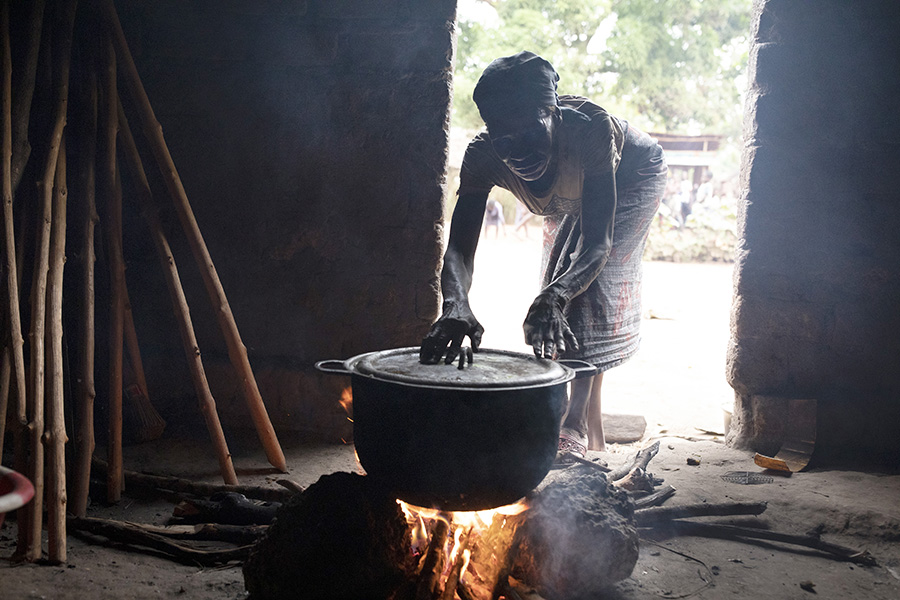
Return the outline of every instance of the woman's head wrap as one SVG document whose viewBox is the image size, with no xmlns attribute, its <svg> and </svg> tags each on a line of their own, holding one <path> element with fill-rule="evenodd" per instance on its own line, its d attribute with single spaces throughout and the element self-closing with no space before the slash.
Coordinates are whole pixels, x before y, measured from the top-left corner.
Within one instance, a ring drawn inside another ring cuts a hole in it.
<svg viewBox="0 0 900 600">
<path fill-rule="evenodd" d="M 558 74 L 548 61 L 529 51 L 523 51 L 511 56 L 498 58 L 491 62 L 479 78 L 473 93 L 473 98 L 485 123 L 490 121 L 492 116 L 520 109 L 528 109 L 549 106 L 556 106 L 558 102 L 557 90 Z"/>
</svg>

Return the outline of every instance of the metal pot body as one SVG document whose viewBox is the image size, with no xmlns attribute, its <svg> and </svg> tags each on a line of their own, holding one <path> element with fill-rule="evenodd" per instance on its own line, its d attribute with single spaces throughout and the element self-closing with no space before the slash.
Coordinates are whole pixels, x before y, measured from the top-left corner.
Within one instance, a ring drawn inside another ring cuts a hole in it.
<svg viewBox="0 0 900 600">
<path fill-rule="evenodd" d="M 358 372 L 359 356 L 343 362 L 324 361 L 316 366 L 323 371 L 350 375 L 353 395 L 354 441 L 358 458 L 365 471 L 399 498 L 414 505 L 445 510 L 481 510 L 513 503 L 537 486 L 549 471 L 556 456 L 560 424 L 567 401 L 567 382 L 574 378 L 594 373 L 593 367 L 576 370 L 563 367 L 564 375 L 546 383 L 484 388 L 433 386 L 388 380 Z"/>
<path fill-rule="evenodd" d="M 401 499 L 415 505 L 450 510 L 482 510 L 515 502 L 537 486 L 546 475 L 555 459 L 560 423 L 566 404 L 566 384 L 560 384 L 512 390 L 455 390 L 422 388 L 353 375 L 352 380 L 354 427 L 354 440 L 359 461 L 369 475 L 378 479 Z"/>
</svg>

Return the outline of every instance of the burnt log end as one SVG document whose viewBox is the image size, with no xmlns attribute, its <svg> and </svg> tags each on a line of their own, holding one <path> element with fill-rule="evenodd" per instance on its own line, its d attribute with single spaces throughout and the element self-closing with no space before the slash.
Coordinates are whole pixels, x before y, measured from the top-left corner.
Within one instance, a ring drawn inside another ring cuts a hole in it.
<svg viewBox="0 0 900 600">
<path fill-rule="evenodd" d="M 626 493 L 610 485 L 605 474 L 585 465 L 577 465 L 550 474 L 534 494 L 531 505 L 517 531 L 511 558 L 511 575 L 536 588 L 545 598 L 573 600 L 598 598 L 613 584 L 630 576 L 638 557 L 639 539 L 634 523 L 634 504 Z"/>
</svg>

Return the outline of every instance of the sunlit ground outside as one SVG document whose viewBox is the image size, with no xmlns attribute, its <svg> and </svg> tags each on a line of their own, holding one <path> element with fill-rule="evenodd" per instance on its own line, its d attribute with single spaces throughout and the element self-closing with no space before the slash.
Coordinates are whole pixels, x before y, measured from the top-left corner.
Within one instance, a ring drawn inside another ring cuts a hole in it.
<svg viewBox="0 0 900 600">
<path fill-rule="evenodd" d="M 603 379 L 603 413 L 643 415 L 648 423 L 646 439 L 662 433 L 689 437 L 703 435 L 700 430 L 721 432 L 723 428 L 723 405 L 731 406 L 734 392 L 725 380 L 725 355 L 728 341 L 733 265 L 724 263 L 644 262 L 642 338 L 641 348 L 630 361 L 609 371 Z M 530 352 L 523 340 L 522 324 L 528 308 L 538 291 L 541 251 L 541 232 L 539 226 L 529 226 L 527 238 L 521 231 L 517 237 L 508 224 L 506 235 L 495 236 L 494 228 L 482 235 L 476 255 L 474 280 L 470 295 L 470 306 L 485 329 L 482 347 Z"/>
</svg>

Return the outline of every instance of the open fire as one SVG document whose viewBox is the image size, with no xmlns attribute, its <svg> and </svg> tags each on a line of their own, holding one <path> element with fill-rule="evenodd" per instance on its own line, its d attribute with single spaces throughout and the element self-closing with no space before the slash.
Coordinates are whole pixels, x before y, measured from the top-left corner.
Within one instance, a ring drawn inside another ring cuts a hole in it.
<svg viewBox="0 0 900 600">
<path fill-rule="evenodd" d="M 522 513 L 529 508 L 525 501 L 494 509 L 470 512 L 445 512 L 417 507 L 397 500 L 410 527 L 411 545 L 416 567 L 413 579 L 399 591 L 396 600 L 431 598 L 446 600 L 486 599 L 503 597 L 499 588 L 504 579 L 501 575 L 508 570 L 508 556 Z"/>
</svg>

